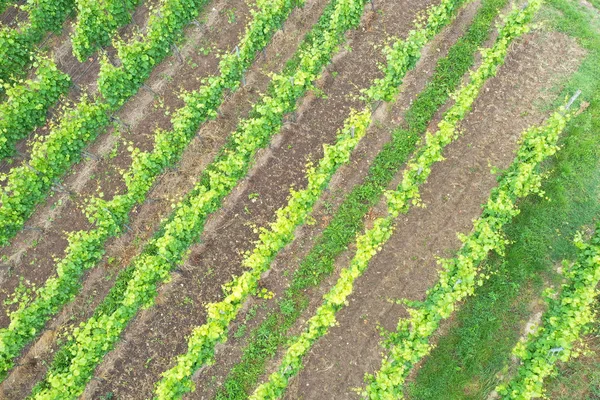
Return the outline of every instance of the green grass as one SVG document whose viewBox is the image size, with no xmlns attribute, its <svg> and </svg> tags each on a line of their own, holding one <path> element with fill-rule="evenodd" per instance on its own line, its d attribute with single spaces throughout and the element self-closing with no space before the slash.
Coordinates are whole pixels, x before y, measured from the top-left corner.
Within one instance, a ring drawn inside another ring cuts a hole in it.
<svg viewBox="0 0 600 400">
<path fill-rule="evenodd" d="M 590 17 L 570 0 L 548 0 L 549 6 L 542 15 L 551 23 L 552 28 L 576 38 L 583 47 L 588 50 L 588 55 L 579 70 L 568 83 L 565 94 L 581 89 L 590 105 L 586 112 L 574 119 L 564 133 L 563 148 L 553 160 L 544 167 L 549 173 L 544 189 L 551 202 L 536 198 L 528 199 L 521 204 L 522 212 L 507 229 L 508 238 L 514 242 L 508 249 L 504 258 L 492 257 L 486 268 L 497 273 L 464 304 L 450 325 L 449 330 L 439 341 L 437 347 L 423 365 L 413 382 L 409 386 L 408 397 L 414 399 L 484 399 L 498 382 L 497 375 L 507 364 L 524 322 L 530 315 L 529 304 L 541 298 L 545 279 L 557 279 L 553 267 L 563 259 L 574 259 L 576 250 L 572 242 L 575 232 L 584 226 L 592 224 L 600 215 L 600 105 L 600 36 L 592 27 Z M 587 379 L 598 381 L 598 371 Z"/>
<path fill-rule="evenodd" d="M 216 399 L 246 399 L 264 373 L 266 364 L 276 353 L 278 348 L 288 340 L 287 333 L 308 305 L 307 289 L 318 287 L 324 279 L 332 273 L 336 257 L 340 255 L 362 230 L 365 215 L 379 199 L 383 191 L 414 150 L 427 125 L 441 106 L 447 101 L 449 94 L 457 88 L 461 79 L 473 64 L 476 51 L 489 36 L 499 10 L 507 4 L 507 0 L 484 0 L 467 32 L 450 50 L 448 56 L 438 62 L 434 75 L 424 90 L 417 98 L 406 114 L 406 128 L 396 130 L 391 140 L 376 157 L 364 182 L 354 188 L 344 200 L 331 222 L 317 240 L 315 245 L 294 274 L 290 287 L 279 302 L 276 310 L 269 313 L 259 327 L 252 331 L 240 362 L 234 366 L 217 395 Z"/>
</svg>

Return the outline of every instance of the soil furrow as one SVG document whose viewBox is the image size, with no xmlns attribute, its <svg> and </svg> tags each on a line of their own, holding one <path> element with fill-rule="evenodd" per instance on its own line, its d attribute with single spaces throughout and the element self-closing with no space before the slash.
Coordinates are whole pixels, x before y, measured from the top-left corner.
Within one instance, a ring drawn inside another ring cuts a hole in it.
<svg viewBox="0 0 600 400">
<path fill-rule="evenodd" d="M 459 13 L 454 23 L 437 36 L 430 45 L 424 49 L 421 59 L 413 71 L 409 71 L 403 83 L 401 92 L 394 104 L 382 106 L 377 110 L 373 118 L 374 123 L 353 154 L 349 165 L 341 168 L 329 184 L 329 190 L 318 202 L 313 213 L 315 224 L 305 225 L 297 230 L 296 239 L 275 258 L 270 275 L 262 277 L 262 285 L 275 294 L 275 299 L 279 298 L 288 286 L 291 274 L 288 273 L 303 259 L 313 246 L 315 237 L 320 236 L 350 189 L 363 180 L 374 157 L 389 140 L 391 131 L 398 123 L 397 117 L 403 114 L 413 101 L 414 97 L 422 90 L 433 73 L 431 65 L 435 65 L 437 59 L 446 55 L 449 48 L 464 31 L 477 9 L 479 2 L 474 2 Z M 194 398 L 212 398 L 214 388 L 222 384 L 234 364 L 240 360 L 241 349 L 246 347 L 245 332 L 253 331 L 264 319 L 266 313 L 272 310 L 273 305 L 259 298 L 253 298 L 247 302 L 245 311 L 240 313 L 231 330 L 233 334 L 227 343 L 221 345 L 214 365 L 199 372 L 196 381 L 201 382 L 211 382 L 212 387 L 203 388 Z"/>
</svg>

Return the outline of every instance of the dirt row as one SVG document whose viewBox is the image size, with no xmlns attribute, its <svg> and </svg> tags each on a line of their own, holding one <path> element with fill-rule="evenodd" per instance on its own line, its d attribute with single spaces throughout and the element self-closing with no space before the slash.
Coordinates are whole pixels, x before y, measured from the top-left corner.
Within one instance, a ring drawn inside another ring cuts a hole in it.
<svg viewBox="0 0 600 400">
<path fill-rule="evenodd" d="M 409 72 L 403 82 L 400 95 L 393 104 L 381 106 L 373 115 L 373 121 L 365 138 L 363 138 L 353 153 L 349 164 L 341 168 L 331 181 L 326 192 L 318 202 L 313 213 L 315 224 L 306 224 L 296 230 L 294 241 L 281 252 L 272 263 L 271 271 L 262 278 L 261 285 L 276 295 L 272 301 L 254 297 L 247 302 L 245 309 L 231 326 L 229 338 L 225 344 L 219 345 L 214 365 L 201 370 L 194 379 L 199 389 L 188 397 L 202 399 L 213 398 L 217 389 L 222 385 L 232 367 L 239 361 L 242 349 L 247 345 L 248 334 L 243 335 L 237 332 L 249 332 L 256 328 L 264 319 L 266 313 L 273 310 L 274 302 L 281 296 L 288 286 L 293 272 L 313 246 L 315 240 L 327 226 L 347 193 L 356 185 L 362 182 L 374 157 L 391 138 L 392 131 L 402 124 L 401 117 L 410 106 L 417 94 L 421 92 L 434 71 L 434 67 L 438 59 L 445 56 L 449 48 L 465 31 L 479 5 L 478 1 L 471 3 L 459 13 L 454 23 L 440 33 L 429 46 L 424 49 L 420 60 L 415 69 Z M 320 302 L 321 292 L 329 289 L 319 288 L 319 292 L 313 295 L 315 302 Z"/>
<path fill-rule="evenodd" d="M 193 185 L 197 177 L 212 159 L 240 118 L 246 116 L 251 106 L 256 100 L 260 92 L 266 90 L 269 79 L 267 74 L 272 71 L 279 71 L 287 58 L 291 55 L 304 35 L 320 15 L 325 3 L 324 1 L 307 1 L 304 9 L 296 10 L 286 22 L 285 33 L 279 31 L 266 50 L 266 58 L 262 55 L 246 76 L 247 85 L 229 98 L 221 109 L 222 117 L 205 125 L 191 144 L 182 159 L 178 168 L 165 174 L 150 195 L 150 200 L 133 212 L 130 226 L 132 231 L 109 243 L 107 254 L 103 263 L 86 277 L 83 289 L 77 299 L 49 324 L 49 328 L 36 344 L 32 345 L 19 362 L 21 364 L 0 388 L 8 398 L 21 398 L 45 372 L 45 366 L 51 359 L 50 352 L 56 349 L 54 339 L 60 332 L 69 331 L 68 327 L 88 318 L 113 284 L 113 278 L 122 266 L 126 266 L 134 255 L 138 253 L 140 245 L 153 233 L 158 226 L 159 221 L 170 213 L 173 198 L 183 196 Z M 218 12 L 213 24 L 227 29 L 231 14 Z M 61 229 L 72 229 L 73 221 L 66 217 L 59 226 L 56 219 L 50 227 L 59 234 Z M 214 39 L 215 44 L 217 38 L 202 36 L 193 41 L 188 37 L 188 46 L 201 46 L 205 41 Z M 222 4 L 222 9 L 242 10 L 240 7 L 232 7 L 233 2 L 229 1 Z M 211 34 L 222 37 L 226 36 L 223 31 L 211 30 Z M 46 251 L 36 248 L 38 256 L 42 260 Z M 48 273 L 52 273 L 53 264 L 48 262 Z M 191 80 L 188 73 L 183 79 Z M 243 16 L 235 14 L 238 21 Z M 197 75 L 201 78 L 207 75 Z"/>
</svg>

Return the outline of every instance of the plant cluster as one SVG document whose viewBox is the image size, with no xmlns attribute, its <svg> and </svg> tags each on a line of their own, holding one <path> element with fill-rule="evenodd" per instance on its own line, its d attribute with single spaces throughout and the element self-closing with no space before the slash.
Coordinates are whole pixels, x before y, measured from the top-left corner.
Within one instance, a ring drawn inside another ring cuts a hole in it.
<svg viewBox="0 0 600 400">
<path fill-rule="evenodd" d="M 35 77 L 7 86 L 5 94 L 7 99 L 0 105 L 0 160 L 14 154 L 16 142 L 25 137 L 35 128 L 43 124 L 46 120 L 47 111 L 70 86 L 70 77 L 59 70 L 53 60 L 46 58 L 38 58 L 33 65 L 36 70 Z"/>
<path fill-rule="evenodd" d="M 109 44 L 117 29 L 129 23 L 132 18 L 130 14 L 140 2 L 140 0 L 76 0 L 76 4 L 78 16 L 77 21 L 72 36 L 73 52 L 81 63 L 94 52 L 97 48 L 105 46 Z"/>
<path fill-rule="evenodd" d="M 186 353 L 178 356 L 176 365 L 164 373 L 162 380 L 157 384 L 156 394 L 158 399 L 168 399 L 179 398 L 185 393 L 193 390 L 193 383 L 191 379 L 193 373 L 212 360 L 215 345 L 226 340 L 229 325 L 236 317 L 248 296 L 256 293 L 258 282 L 262 274 L 270 269 L 271 262 L 278 252 L 293 240 L 295 229 L 303 223 L 312 211 L 314 205 L 325 189 L 334 173 L 343 165 L 347 163 L 353 150 L 367 131 L 372 116 L 368 109 L 360 113 L 352 113 L 347 119 L 343 128 L 338 134 L 335 145 L 324 145 L 324 155 L 316 168 L 309 166 L 307 170 L 307 187 L 299 191 L 292 190 L 288 204 L 276 212 L 277 219 L 270 224 L 269 229 L 262 228 L 256 247 L 241 261 L 248 270 L 224 286 L 225 297 L 221 302 L 207 304 L 207 320 L 205 324 L 194 329 L 188 341 L 188 349 Z"/>
<path fill-rule="evenodd" d="M 399 322 L 397 329 L 385 342 L 389 354 L 383 361 L 381 367 L 375 376 L 367 376 L 368 385 L 364 394 L 371 399 L 389 399 L 402 397 L 404 381 L 414 365 L 431 351 L 429 340 L 439 326 L 440 322 L 450 316 L 462 299 L 473 294 L 477 284 L 482 284 L 485 277 L 480 272 L 480 265 L 492 250 L 501 255 L 507 242 L 503 234 L 503 227 L 519 213 L 516 201 L 533 193 L 540 194 L 541 176 L 537 171 L 541 162 L 555 153 L 558 149 L 556 143 L 569 118 L 561 112 L 556 112 L 544 125 L 531 128 L 525 132 L 517 156 L 492 193 L 483 208 L 482 216 L 474 222 L 474 228 L 468 236 L 459 235 L 463 245 L 454 258 L 438 260 L 442 267 L 438 283 L 428 291 L 425 299 L 419 307 L 407 309 L 411 317 Z"/>
<path fill-rule="evenodd" d="M 155 66 L 171 53 L 172 48 L 181 37 L 184 28 L 198 15 L 200 10 L 207 4 L 209 0 L 162 0 L 159 8 L 150 15 L 146 33 L 142 36 L 141 34 L 126 43 L 120 40 L 113 41 L 120 62 L 118 66 L 113 65 L 106 55 L 101 59 L 98 86 L 99 91 L 105 100 L 114 108 L 122 106 L 126 100 L 136 93 L 142 84 L 149 76 Z"/>
<path fill-rule="evenodd" d="M 31 302 L 23 305 L 10 314 L 10 323 L 8 327 L 0 330 L 0 374 L 6 373 L 12 366 L 12 361 L 27 343 L 37 335 L 49 318 L 76 295 L 79 289 L 79 282 L 84 272 L 96 265 L 103 258 L 105 241 L 122 233 L 130 212 L 135 205 L 143 202 L 159 175 L 167 168 L 175 164 L 203 122 L 216 116 L 216 110 L 222 102 L 224 89 L 236 90 L 243 72 L 253 61 L 254 55 L 267 44 L 275 31 L 285 20 L 297 3 L 289 0 L 279 0 L 255 13 L 239 46 L 240 56 L 223 58 L 220 63 L 221 75 L 207 78 L 199 90 L 183 94 L 184 106 L 177 111 L 172 119 L 173 130 L 168 131 L 156 130 L 153 151 L 145 152 L 133 149 L 131 168 L 125 173 L 126 193 L 116 195 L 109 201 L 96 197 L 90 199 L 84 211 L 95 228 L 89 231 L 81 231 L 70 234 L 66 254 L 57 264 L 57 276 L 48 279 L 45 285 L 36 290 L 36 298 Z"/>
<path fill-rule="evenodd" d="M 47 32 L 56 32 L 60 31 L 64 22 L 75 9 L 74 0 L 30 0 L 20 7 L 28 13 L 28 19 L 23 20 L 14 28 L 6 26 L 0 28 L 0 93 L 4 90 L 4 86 L 17 81 L 26 74 L 29 67 L 34 59 L 32 55 L 34 51 L 34 46 L 42 40 Z"/>
<path fill-rule="evenodd" d="M 20 166 L 12 168 L 9 173 L 0 178 L 7 181 L 0 193 L 0 245 L 6 245 L 15 234 L 21 230 L 26 220 L 33 212 L 36 206 L 47 194 L 49 190 L 58 178 L 67 172 L 75 162 L 79 160 L 81 151 L 87 144 L 97 136 L 99 130 L 110 122 L 107 104 L 92 101 L 85 96 L 75 108 L 66 110 L 61 117 L 60 121 L 44 139 L 34 143 L 31 153 L 30 160 L 25 162 Z"/>
<path fill-rule="evenodd" d="M 475 53 L 491 33 L 495 17 L 506 4 L 507 0 L 484 0 L 466 34 L 451 47 L 447 56 L 438 61 L 434 74 L 424 90 L 420 93 L 405 114 L 406 128 L 396 128 L 392 133 L 392 138 L 375 157 L 363 182 L 355 186 L 345 198 L 323 232 L 315 240 L 313 247 L 294 272 L 289 286 L 276 301 L 276 305 L 251 332 L 242 352 L 241 360 L 231 369 L 216 395 L 215 399 L 246 399 L 264 374 L 268 360 L 272 358 L 280 346 L 284 346 L 289 339 L 286 334 L 307 308 L 310 289 L 318 287 L 335 269 L 334 262 L 362 230 L 365 215 L 374 206 L 387 186 L 417 146 L 418 138 L 426 131 L 428 123 L 460 83 L 461 79 L 473 64 Z"/>
<path fill-rule="evenodd" d="M 10 171 L 6 178 L 8 182 L 0 194 L 2 205 L 0 209 L 0 245 L 6 245 L 15 234 L 22 229 L 25 222 L 32 214 L 36 205 L 46 197 L 51 186 L 62 177 L 74 163 L 81 158 L 81 150 L 98 136 L 101 130 L 107 126 L 111 120 L 110 115 L 136 93 L 155 65 L 171 51 L 169 41 L 179 36 L 184 28 L 199 12 L 201 7 L 207 1 L 175 0 L 163 0 L 159 8 L 152 10 L 147 35 L 143 38 L 136 38 L 125 44 L 120 42 L 119 46 L 123 49 L 137 49 L 135 55 L 130 53 L 131 58 L 122 61 L 122 67 L 113 67 L 105 57 L 98 80 L 101 94 L 112 93 L 108 98 L 99 97 L 92 101 L 85 98 L 73 109 L 66 111 L 56 127 L 41 141 L 35 143 L 30 162 Z M 127 75 L 128 65 L 136 68 L 135 75 Z M 108 79 L 108 76 L 122 76 L 119 80 Z M 0 45 L 2 40 L 0 30 Z"/>
<path fill-rule="evenodd" d="M 440 123 L 436 135 L 427 134 L 423 145 L 407 165 L 402 181 L 395 192 L 385 192 L 388 200 L 388 216 L 374 220 L 373 227 L 356 239 L 356 252 L 348 267 L 343 269 L 338 280 L 334 286 L 324 297 L 323 303 L 317 310 L 314 316 L 309 320 L 305 329 L 289 346 L 276 372 L 270 375 L 267 382 L 259 386 L 250 398 L 254 400 L 280 398 L 284 393 L 290 378 L 298 372 L 302 365 L 302 359 L 316 341 L 327 333 L 330 327 L 336 324 L 336 313 L 347 304 L 347 298 L 352 293 L 355 280 L 365 272 L 372 257 L 380 251 L 384 243 L 391 237 L 394 228 L 393 223 L 400 213 L 406 213 L 412 204 L 417 204 L 419 200 L 419 188 L 427 179 L 434 163 L 443 159 L 442 150 L 457 137 L 457 124 L 465 117 L 486 81 L 496 74 L 497 69 L 503 62 L 510 44 L 517 37 L 527 32 L 529 19 L 518 18 L 521 13 L 532 14 L 528 7 L 525 11 L 515 10 L 506 20 L 506 24 L 501 28 L 499 37 L 491 49 L 482 50 L 483 60 L 481 65 L 471 76 L 470 82 L 459 90 L 454 97 L 456 101 Z"/>
</svg>

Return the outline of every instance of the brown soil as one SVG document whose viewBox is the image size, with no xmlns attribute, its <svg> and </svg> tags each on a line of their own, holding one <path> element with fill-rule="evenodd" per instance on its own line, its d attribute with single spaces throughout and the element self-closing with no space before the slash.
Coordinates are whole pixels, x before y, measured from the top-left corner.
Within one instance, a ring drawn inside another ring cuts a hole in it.
<svg viewBox="0 0 600 400">
<path fill-rule="evenodd" d="M 468 232 L 496 181 L 494 176 L 489 173 L 489 166 L 506 167 L 512 159 L 520 132 L 527 126 L 540 122 L 545 114 L 539 109 L 553 99 L 552 88 L 577 67 L 583 53 L 572 40 L 558 34 L 531 34 L 516 45 L 497 77 L 489 81 L 471 113 L 462 124 L 463 135 L 446 149 L 446 160 L 435 167 L 429 180 L 422 189 L 422 197 L 426 208 L 415 208 L 398 221 L 396 232 L 381 252 L 372 261 L 364 276 L 358 280 L 349 305 L 338 314 L 339 325 L 315 345 L 304 361 L 305 368 L 291 385 L 286 398 L 295 399 L 355 398 L 352 388 L 362 387 L 364 373 L 376 371 L 381 361 L 380 338 L 377 327 L 394 330 L 399 318 L 407 316 L 404 306 L 393 304 L 388 299 L 407 298 L 413 300 L 422 300 L 428 287 L 434 283 L 437 277 L 436 257 L 451 256 L 460 244 L 456 236 L 457 232 Z"/>
<path fill-rule="evenodd" d="M 446 161 L 437 166 L 421 193 L 427 209 L 415 209 L 399 221 L 396 233 L 357 284 L 350 306 L 339 313 L 340 326 L 319 342 L 305 360 L 306 367 L 290 388 L 287 398 L 350 398 L 352 387 L 361 386 L 364 372 L 376 370 L 380 364 L 378 324 L 392 330 L 405 309 L 387 302 L 388 298 L 420 299 L 436 277 L 435 256 L 452 254 L 459 244 L 454 233 L 468 231 L 495 182 L 487 163 L 503 167 L 511 161 L 521 129 L 544 118 L 539 108 L 552 98 L 554 85 L 575 69 L 583 54 L 572 41 L 558 34 L 531 34 L 516 47 L 498 77 L 489 82 L 471 114 L 463 124 L 464 135 L 448 148 Z M 318 160 L 322 154 L 321 143 L 331 143 L 351 107 L 362 106 L 355 96 L 378 75 L 377 63 L 382 61 L 380 47 L 388 35 L 405 36 L 415 13 L 434 1 L 405 1 L 379 0 L 377 13 L 367 13 L 359 30 L 350 35 L 351 52 L 341 52 L 318 85 L 325 96 L 310 94 L 303 102 L 296 120 L 290 120 L 268 149 L 260 152 L 248 179 L 244 180 L 225 201 L 223 208 L 209 219 L 200 244 L 193 247 L 187 262 L 160 291 L 156 306 L 142 312 L 130 325 L 116 349 L 108 355 L 83 397 L 96 398 L 111 392 L 119 399 L 148 398 L 160 373 L 172 365 L 173 356 L 186 350 L 186 335 L 205 320 L 205 304 L 222 298 L 220 286 L 241 272 L 240 260 L 258 237 L 252 230 L 273 220 L 275 210 L 285 204 L 290 187 L 303 187 L 306 159 Z M 5 301 L 18 285 L 20 277 L 38 286 L 54 273 L 54 256 L 62 256 L 66 245 L 65 232 L 91 228 L 80 209 L 85 199 L 101 190 L 107 199 L 124 189 L 119 171 L 130 166 L 127 143 L 149 150 L 154 127 L 169 128 L 168 114 L 183 104 L 174 88 L 197 89 L 199 79 L 216 71 L 218 51 L 230 51 L 246 23 L 250 12 L 244 0 L 220 0 L 208 8 L 204 28 L 189 27 L 186 44 L 180 48 L 186 62 L 173 55 L 157 67 L 147 83 L 151 90 L 142 90 L 116 115 L 123 123 L 120 129 L 109 129 L 88 150 L 92 157 L 74 167 L 64 184 L 68 193 L 56 192 L 28 222 L 29 229 L 18 235 L 11 246 L 0 252 L 10 258 L 10 269 L 0 271 L 0 300 Z M 28 348 L 7 380 L 0 385 L 0 398 L 22 399 L 43 376 L 57 346 L 56 339 L 89 316 L 111 287 L 117 272 L 127 264 L 170 211 L 170 204 L 187 191 L 268 83 L 267 71 L 278 71 L 322 10 L 326 0 L 308 0 L 304 10 L 296 11 L 268 49 L 247 75 L 247 86 L 227 99 L 220 118 L 204 126 L 186 152 L 178 168 L 163 175 L 145 203 L 132 212 L 131 231 L 109 243 L 103 264 L 85 276 L 84 286 L 78 298 L 51 321 L 42 336 Z M 472 6 L 433 48 L 440 48 L 440 54 L 426 54 L 416 73 L 410 75 L 397 106 L 377 110 L 382 126 L 374 127 L 353 155 L 352 166 L 341 170 L 315 212 L 316 225 L 300 228 L 299 239 L 285 250 L 262 285 L 279 294 L 285 287 L 287 272 L 309 249 L 313 238 L 324 227 L 346 191 L 362 179 L 373 156 L 389 136 L 389 130 L 431 73 L 429 61 L 443 54 L 460 33 L 474 12 Z M 217 366 L 201 371 L 193 398 L 205 398 L 213 392 L 209 377 L 218 383 L 238 357 L 242 339 L 219 347 Z M 55 49 L 63 68 L 76 68 L 67 42 L 58 40 Z M 93 93 L 97 60 L 91 60 L 80 81 Z M 333 284 L 335 276 L 313 293 L 313 304 L 304 317 L 309 318 L 324 291 Z M 337 263 L 343 268 L 352 254 L 350 250 Z M 139 25 L 147 16 L 147 8 L 134 18 Z M 8 325 L 8 316 L 1 314 L 0 326 Z M 207 45 L 212 49 L 208 56 L 200 51 Z M 127 37 L 134 28 L 130 26 L 121 33 Z M 108 156 L 117 144 L 116 157 Z M 266 304 L 257 299 L 248 304 Z M 376 218 L 379 207 L 368 218 Z"/>
<path fill-rule="evenodd" d="M 97 380 L 89 387 L 85 397 L 95 398 L 106 393 L 113 393 L 116 397 L 125 399 L 149 396 L 159 374 L 171 365 L 172 357 L 186 350 L 185 337 L 193 327 L 204 322 L 204 305 L 221 297 L 220 285 L 230 280 L 232 275 L 239 274 L 242 252 L 250 249 L 256 237 L 252 227 L 265 225 L 272 219 L 275 210 L 285 204 L 291 186 L 304 186 L 304 168 L 307 158 L 316 159 L 321 157 L 321 143 L 332 142 L 350 107 L 361 105 L 355 98 L 359 88 L 368 86 L 372 79 L 379 75 L 376 62 L 381 61 L 380 51 L 373 46 L 385 38 L 384 32 L 397 35 L 405 35 L 417 10 L 423 9 L 424 5 L 411 4 L 411 11 L 398 18 L 395 2 L 388 1 L 378 5 L 382 13 L 368 13 L 361 28 L 351 36 L 352 51 L 337 59 L 329 69 L 339 75 L 329 74 L 318 84 L 327 98 L 311 96 L 302 105 L 296 121 L 287 125 L 268 150 L 261 152 L 249 178 L 244 181 L 226 201 L 222 210 L 210 218 L 200 244 L 192 248 L 189 260 L 174 276 L 173 280 L 161 290 L 156 306 L 140 314 L 127 330 L 122 341 L 97 371 Z M 214 284 L 206 285 L 207 278 Z M 218 240 L 226 236 L 228 241 Z"/>
</svg>

